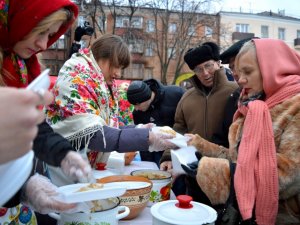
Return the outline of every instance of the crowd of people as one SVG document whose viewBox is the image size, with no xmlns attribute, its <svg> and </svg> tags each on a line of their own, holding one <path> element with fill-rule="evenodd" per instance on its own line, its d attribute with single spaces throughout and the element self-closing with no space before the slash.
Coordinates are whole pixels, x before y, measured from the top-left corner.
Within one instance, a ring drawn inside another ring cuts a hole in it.
<svg viewBox="0 0 300 225">
<path fill-rule="evenodd" d="M 169 140 L 173 135 L 152 131 L 153 126 L 167 126 L 188 137 L 188 144 L 196 147 L 198 161 L 183 167 L 187 174 L 173 174 L 173 190 L 175 195 L 188 194 L 195 200 L 209 205 L 217 210 L 228 206 L 229 196 L 235 196 L 232 204 L 238 213 L 236 222 L 240 224 L 275 225 L 300 224 L 300 218 L 300 142 L 296 141 L 300 133 L 300 55 L 281 40 L 252 38 L 239 41 L 220 54 L 219 46 L 213 42 L 205 42 L 188 50 L 184 56 L 184 61 L 195 74 L 189 79 L 194 86 L 186 91 L 177 86 L 161 84 L 158 80 L 152 79 L 131 82 L 124 90 L 129 105 L 125 117 L 120 104 L 125 98 L 114 80 L 121 77 L 121 70 L 128 67 L 131 60 L 129 48 L 121 37 L 113 34 L 105 34 L 95 40 L 88 49 L 81 49 L 65 62 L 59 72 L 57 80 L 51 91 L 45 90 L 32 91 L 25 88 L 42 72 L 36 55 L 50 46 L 72 25 L 78 15 L 78 7 L 70 0 L 21 0 L 0 1 L 3 7 L 0 11 L 0 96 L 1 102 L 0 165 L 8 163 L 25 155 L 32 149 L 37 160 L 47 166 L 47 173 L 34 169 L 27 180 L 11 198 L 1 206 L 0 224 L 37 224 L 44 217 L 39 215 L 54 212 L 71 212 L 76 210 L 77 204 L 69 204 L 56 200 L 57 187 L 76 182 L 88 182 L 93 180 L 92 170 L 100 162 L 106 162 L 111 151 L 125 152 L 140 151 L 143 160 L 155 162 L 162 170 L 173 171 L 170 150 L 179 148 Z M 234 79 L 229 78 L 224 64 L 228 64 Z M 216 224 L 222 224 L 221 212 Z M 24 220 L 24 210 L 28 214 Z M 26 17 L 26 26 L 22 22 Z M 46 106 L 41 111 L 40 105 Z"/>
</svg>

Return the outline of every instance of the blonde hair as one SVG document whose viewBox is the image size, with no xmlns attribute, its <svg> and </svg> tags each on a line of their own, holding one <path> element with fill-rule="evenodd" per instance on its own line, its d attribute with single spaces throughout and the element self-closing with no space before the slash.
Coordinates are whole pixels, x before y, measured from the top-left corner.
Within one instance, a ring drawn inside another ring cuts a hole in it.
<svg viewBox="0 0 300 225">
<path fill-rule="evenodd" d="M 238 66 L 238 62 L 241 56 L 242 56 L 248 52 L 250 51 L 254 51 L 256 54 L 256 48 L 254 43 L 251 39 L 250 41 L 245 42 L 243 46 L 241 48 L 239 52 L 236 56 L 235 60 L 235 64 L 236 68 Z"/>
<path fill-rule="evenodd" d="M 105 59 L 109 60 L 110 66 L 111 67 L 120 67 L 123 69 L 129 66 L 130 62 L 130 53 L 128 47 L 121 37 L 116 35 L 110 34 L 105 34 L 99 38 L 92 44 L 91 49 L 91 50 L 96 61 L 100 59 Z"/>
<path fill-rule="evenodd" d="M 74 17 L 74 15 L 72 11 L 68 9 L 64 8 L 62 8 L 46 17 L 42 20 L 39 22 L 37 26 L 33 28 L 29 35 L 34 35 L 32 34 L 40 33 L 45 31 L 52 25 L 59 22 L 63 22 L 63 24 L 70 22 Z"/>
</svg>

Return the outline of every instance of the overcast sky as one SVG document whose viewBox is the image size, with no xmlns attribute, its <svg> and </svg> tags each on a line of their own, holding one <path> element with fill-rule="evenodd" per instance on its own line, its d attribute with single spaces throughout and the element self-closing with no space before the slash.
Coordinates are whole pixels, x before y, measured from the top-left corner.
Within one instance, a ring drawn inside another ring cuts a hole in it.
<svg viewBox="0 0 300 225">
<path fill-rule="evenodd" d="M 242 13 L 243 12 L 251 12 L 255 13 L 263 11 L 267 11 L 271 10 L 274 12 L 278 12 L 278 10 L 285 10 L 285 14 L 290 16 L 294 16 L 300 18 L 300 1 L 298 0 L 222 0 L 221 4 L 216 4 L 216 11 L 222 10 L 225 11 L 239 11 L 241 6 Z"/>
</svg>

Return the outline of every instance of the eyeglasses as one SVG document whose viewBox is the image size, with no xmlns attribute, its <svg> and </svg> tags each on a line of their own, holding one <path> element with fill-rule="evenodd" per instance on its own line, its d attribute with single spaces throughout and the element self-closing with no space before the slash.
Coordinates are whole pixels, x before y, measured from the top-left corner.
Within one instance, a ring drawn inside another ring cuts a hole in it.
<svg viewBox="0 0 300 225">
<path fill-rule="evenodd" d="M 206 64 L 202 67 L 198 66 L 194 68 L 193 72 L 196 74 L 203 74 L 205 69 L 207 71 L 212 71 L 212 70 L 214 67 L 214 63 L 208 63 Z"/>
</svg>

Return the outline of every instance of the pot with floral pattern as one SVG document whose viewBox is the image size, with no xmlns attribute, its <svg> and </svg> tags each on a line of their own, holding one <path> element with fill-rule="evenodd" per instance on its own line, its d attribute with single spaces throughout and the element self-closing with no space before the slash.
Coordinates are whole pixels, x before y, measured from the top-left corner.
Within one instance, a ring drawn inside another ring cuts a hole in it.
<svg viewBox="0 0 300 225">
<path fill-rule="evenodd" d="M 141 170 L 136 170 L 131 172 L 131 175 L 145 177 L 152 181 L 153 184 L 148 203 L 148 206 L 152 206 L 155 203 L 167 200 L 171 199 L 170 198 L 171 184 L 171 180 L 172 174 L 166 171 L 165 171 L 149 169 L 145 169 Z"/>
<path fill-rule="evenodd" d="M 99 207 L 95 212 L 85 213 L 81 212 L 68 214 L 66 213 L 57 214 L 55 213 L 49 213 L 49 217 L 50 216 L 58 221 L 56 225 L 82 225 L 80 224 L 89 225 L 118 225 L 118 221 L 123 218 L 127 216 L 130 212 L 129 208 L 125 206 L 119 206 L 120 202 L 119 198 L 110 198 L 101 200 L 93 201 L 96 206 Z"/>
</svg>

